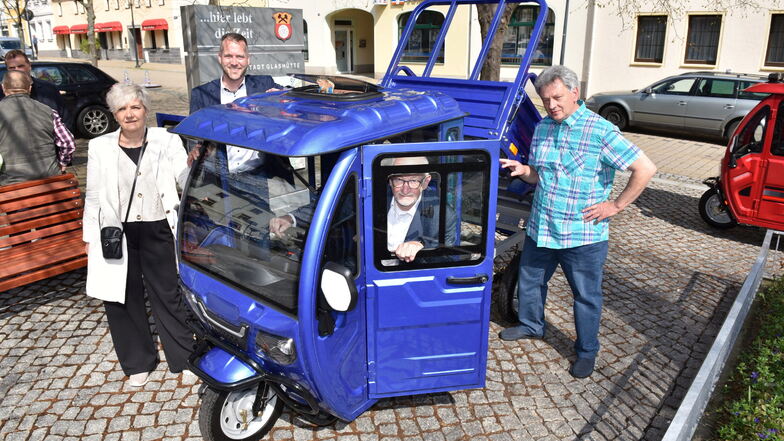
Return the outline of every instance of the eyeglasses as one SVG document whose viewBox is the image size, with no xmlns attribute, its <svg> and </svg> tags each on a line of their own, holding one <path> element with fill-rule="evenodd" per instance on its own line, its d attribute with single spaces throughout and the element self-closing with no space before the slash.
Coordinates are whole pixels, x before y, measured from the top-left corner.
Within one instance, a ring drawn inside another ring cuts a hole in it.
<svg viewBox="0 0 784 441">
<path fill-rule="evenodd" d="M 406 183 L 410 189 L 418 189 L 421 185 L 425 178 L 415 179 L 405 179 L 398 177 L 393 177 L 389 180 L 394 188 L 400 188 Z"/>
</svg>

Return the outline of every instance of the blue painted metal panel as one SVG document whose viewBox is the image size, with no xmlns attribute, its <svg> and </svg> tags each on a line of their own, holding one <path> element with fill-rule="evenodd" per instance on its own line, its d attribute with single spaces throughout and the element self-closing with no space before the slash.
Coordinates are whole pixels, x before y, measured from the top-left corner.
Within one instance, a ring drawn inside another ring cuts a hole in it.
<svg viewBox="0 0 784 441">
<path fill-rule="evenodd" d="M 186 136 L 211 140 L 221 143 L 246 147 L 285 156 L 304 156 L 321 154 L 341 150 L 347 147 L 381 139 L 418 128 L 461 117 L 465 115 L 451 97 L 442 93 L 407 90 L 384 90 L 382 98 L 355 102 L 339 102 L 287 97 L 285 91 L 242 98 L 230 104 L 214 106 L 199 110 L 179 123 L 171 132 Z"/>
<path fill-rule="evenodd" d="M 374 249 L 373 196 L 371 189 L 372 164 L 375 157 L 381 154 L 397 152 L 487 152 L 489 182 L 497 182 L 499 141 L 459 141 L 451 142 L 363 146 L 364 199 L 363 203 L 365 271 L 366 277 L 369 396 L 373 398 L 436 392 L 484 386 L 485 377 L 494 243 L 492 237 L 483 244 L 484 258 L 470 265 L 437 268 L 385 271 L 376 268 L 371 257 Z M 486 282 L 469 285 L 452 285 L 446 281 L 451 277 L 474 277 L 479 275 L 491 276 Z M 490 184 L 487 203 L 488 213 L 496 213 L 497 186 Z M 483 226 L 487 231 L 494 232 L 495 218 L 488 215 Z"/>
<path fill-rule="evenodd" d="M 236 357 L 219 348 L 212 348 L 198 360 L 198 367 L 203 371 L 219 382 L 230 384 L 249 378 L 256 374 L 255 370 Z"/>
</svg>

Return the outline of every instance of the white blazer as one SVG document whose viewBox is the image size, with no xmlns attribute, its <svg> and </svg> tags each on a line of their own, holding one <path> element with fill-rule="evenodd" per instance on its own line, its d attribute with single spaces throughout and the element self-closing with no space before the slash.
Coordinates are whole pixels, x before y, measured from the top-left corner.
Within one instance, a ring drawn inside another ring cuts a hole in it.
<svg viewBox="0 0 784 441">
<path fill-rule="evenodd" d="M 118 144 L 120 130 L 90 140 L 88 147 L 87 177 L 85 203 L 83 218 L 83 240 L 89 244 L 86 289 L 86 295 L 106 301 L 124 302 L 127 276 L 127 245 L 125 235 L 122 242 L 123 259 L 104 259 L 100 243 L 100 228 L 108 226 L 121 226 L 125 215 L 119 199 L 119 190 L 120 180 L 118 175 L 120 155 L 124 155 Z M 183 188 L 188 175 L 187 154 L 179 137 L 168 132 L 163 128 L 148 128 L 147 137 L 147 145 L 139 169 L 141 177 L 155 176 L 156 184 L 166 216 L 176 242 L 177 208 L 180 201 L 177 191 L 177 185 Z M 131 189 L 122 192 L 127 194 Z"/>
</svg>

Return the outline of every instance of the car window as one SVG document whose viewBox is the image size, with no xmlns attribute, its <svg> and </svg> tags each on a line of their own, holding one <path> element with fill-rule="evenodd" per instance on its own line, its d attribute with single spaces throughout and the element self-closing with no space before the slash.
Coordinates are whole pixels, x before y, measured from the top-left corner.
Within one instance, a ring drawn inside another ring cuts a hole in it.
<svg viewBox="0 0 784 441">
<path fill-rule="evenodd" d="M 653 93 L 680 95 L 688 95 L 692 87 L 696 80 L 695 78 L 686 78 L 682 79 L 676 79 L 663 82 L 653 87 Z"/>
<path fill-rule="evenodd" d="M 777 113 L 776 121 L 771 145 L 771 154 L 778 156 L 784 156 L 784 100 L 779 105 Z"/>
<path fill-rule="evenodd" d="M 697 96 L 703 96 L 721 98 L 735 98 L 735 87 L 738 82 L 731 80 L 707 78 L 701 79 L 696 91 Z"/>
<path fill-rule="evenodd" d="M 72 66 L 64 66 L 64 67 L 75 83 L 93 82 L 98 80 L 94 73 L 89 70 L 88 68 L 80 66 Z"/>
<path fill-rule="evenodd" d="M 770 113 L 770 106 L 764 106 L 753 115 L 736 137 L 732 150 L 734 155 L 738 158 L 750 153 L 761 153 L 762 149 Z"/>
<path fill-rule="evenodd" d="M 10 39 L 12 40 L 0 40 L 0 48 L 7 50 L 17 49 L 21 49 L 21 41 L 17 39 L 16 40 Z"/>
<path fill-rule="evenodd" d="M 744 90 L 752 85 L 759 84 L 759 82 L 749 81 L 740 81 L 739 91 L 738 96 L 739 99 L 746 99 L 755 100 L 759 101 L 768 96 L 768 94 L 760 93 L 745 92 Z"/>
<path fill-rule="evenodd" d="M 32 69 L 32 76 L 39 79 L 52 83 L 59 86 L 67 83 L 67 79 L 60 70 L 60 69 L 54 66 L 34 66 Z"/>
</svg>

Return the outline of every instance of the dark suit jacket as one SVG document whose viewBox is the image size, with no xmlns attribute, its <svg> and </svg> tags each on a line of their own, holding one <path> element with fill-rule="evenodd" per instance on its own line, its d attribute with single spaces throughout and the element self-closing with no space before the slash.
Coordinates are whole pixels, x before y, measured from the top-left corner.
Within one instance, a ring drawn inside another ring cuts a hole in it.
<svg viewBox="0 0 784 441">
<path fill-rule="evenodd" d="M 438 246 L 440 202 L 439 197 L 435 189 L 426 189 L 423 193 L 422 199 L 413 218 L 408 230 L 405 241 L 418 241 L 424 244 L 425 248 L 433 248 Z M 456 244 L 456 227 L 457 221 L 454 208 L 448 207 L 446 217 L 445 245 L 450 246 Z"/>
<path fill-rule="evenodd" d="M 71 117 L 65 108 L 63 100 L 56 86 L 49 82 L 32 77 L 33 82 L 30 97 L 35 100 L 48 106 L 57 111 L 61 119 L 72 132 L 73 130 Z M 0 99 L 5 96 L 0 88 Z"/>
<path fill-rule="evenodd" d="M 190 99 L 190 114 L 205 107 L 220 104 L 220 95 L 221 89 L 220 78 L 196 87 L 192 89 Z M 265 92 L 271 88 L 276 88 L 283 89 L 283 86 L 276 84 L 270 75 L 245 75 L 245 84 L 248 96 Z"/>
</svg>

